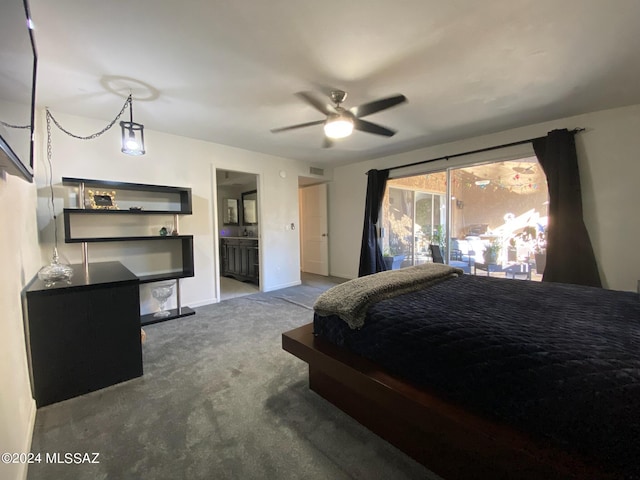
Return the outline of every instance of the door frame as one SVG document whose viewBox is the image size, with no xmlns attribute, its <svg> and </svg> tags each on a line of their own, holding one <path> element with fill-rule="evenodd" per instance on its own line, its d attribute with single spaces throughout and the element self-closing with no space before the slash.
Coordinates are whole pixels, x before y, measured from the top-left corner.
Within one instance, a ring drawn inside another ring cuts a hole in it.
<svg viewBox="0 0 640 480">
<path fill-rule="evenodd" d="M 263 292 L 263 265 L 262 258 L 264 258 L 261 226 L 262 220 L 262 203 L 261 193 L 263 190 L 261 182 L 263 176 L 258 172 L 246 170 L 242 170 L 211 164 L 211 189 L 212 195 L 211 200 L 213 231 L 212 240 L 214 273 L 214 285 L 215 303 L 221 302 L 220 281 L 221 273 L 220 256 L 220 228 L 222 224 L 218 214 L 218 171 L 225 171 L 243 173 L 254 175 L 256 180 L 257 200 L 258 204 L 257 206 L 258 234 L 256 238 L 258 238 L 259 272 L 259 291 Z"/>
</svg>

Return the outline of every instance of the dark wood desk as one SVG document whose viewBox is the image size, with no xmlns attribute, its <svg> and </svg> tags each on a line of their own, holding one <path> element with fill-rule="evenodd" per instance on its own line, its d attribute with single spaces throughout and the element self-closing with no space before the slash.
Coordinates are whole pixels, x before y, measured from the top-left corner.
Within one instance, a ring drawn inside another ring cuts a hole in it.
<svg viewBox="0 0 640 480">
<path fill-rule="evenodd" d="M 46 287 L 36 276 L 23 291 L 23 308 L 33 394 L 38 407 L 71 398 L 140 376 L 143 372 L 140 336 L 139 293 L 139 279 L 119 262 L 90 263 L 86 273 L 81 265 L 72 265 L 74 273 L 70 283 Z"/>
</svg>

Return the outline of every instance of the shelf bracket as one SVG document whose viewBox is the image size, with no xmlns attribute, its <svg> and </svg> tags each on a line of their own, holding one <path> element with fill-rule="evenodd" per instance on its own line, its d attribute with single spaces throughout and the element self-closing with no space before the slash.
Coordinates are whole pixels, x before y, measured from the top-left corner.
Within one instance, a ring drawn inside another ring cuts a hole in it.
<svg viewBox="0 0 640 480">
<path fill-rule="evenodd" d="M 180 283 L 180 279 L 176 279 L 176 296 L 177 310 L 177 314 L 180 315 L 182 314 L 181 297 Z"/>
<path fill-rule="evenodd" d="M 86 275 L 88 275 L 88 244 L 87 242 L 83 242 L 81 243 L 82 251 L 82 260 L 83 268 L 85 272 Z"/>
</svg>

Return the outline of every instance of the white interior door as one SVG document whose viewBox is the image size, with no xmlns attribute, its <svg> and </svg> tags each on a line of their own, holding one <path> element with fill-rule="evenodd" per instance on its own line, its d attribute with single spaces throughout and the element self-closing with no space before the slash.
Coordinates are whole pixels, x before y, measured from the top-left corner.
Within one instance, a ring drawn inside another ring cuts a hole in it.
<svg viewBox="0 0 640 480">
<path fill-rule="evenodd" d="M 300 188 L 301 225 L 302 271 L 326 276 L 329 274 L 328 257 L 327 199 L 327 188 L 326 183 Z"/>
</svg>

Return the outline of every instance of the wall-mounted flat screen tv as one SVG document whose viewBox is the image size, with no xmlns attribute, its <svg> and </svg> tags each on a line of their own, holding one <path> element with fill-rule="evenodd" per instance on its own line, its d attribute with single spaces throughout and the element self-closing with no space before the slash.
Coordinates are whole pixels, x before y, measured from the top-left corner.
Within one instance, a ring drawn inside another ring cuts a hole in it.
<svg viewBox="0 0 640 480">
<path fill-rule="evenodd" d="M 37 56 L 31 23 L 28 0 L 2 0 L 0 7 L 0 168 L 10 174 L 22 177 L 31 182 L 33 178 L 33 136 Z"/>
</svg>

